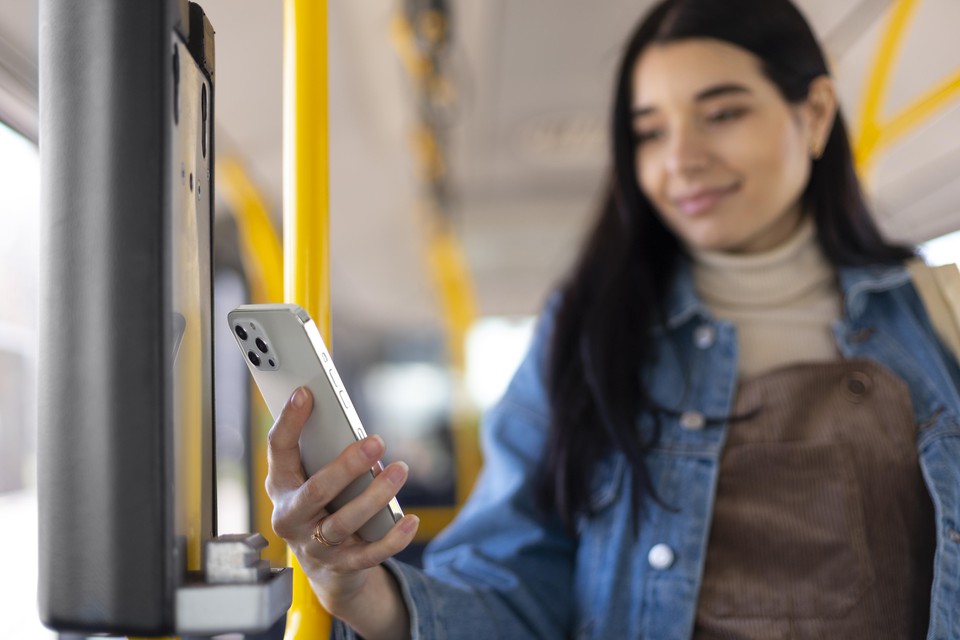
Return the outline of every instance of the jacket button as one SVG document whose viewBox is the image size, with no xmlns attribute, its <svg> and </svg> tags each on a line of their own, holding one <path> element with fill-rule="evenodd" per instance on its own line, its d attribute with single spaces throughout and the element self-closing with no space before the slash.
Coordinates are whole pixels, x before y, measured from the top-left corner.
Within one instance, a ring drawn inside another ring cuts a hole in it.
<svg viewBox="0 0 960 640">
<path fill-rule="evenodd" d="M 675 559 L 674 551 L 667 545 L 661 543 L 652 547 L 648 555 L 648 562 L 652 569 L 659 570 L 665 570 L 671 567 Z"/>
<path fill-rule="evenodd" d="M 680 426 L 687 430 L 701 430 L 705 425 L 705 419 L 702 413 L 694 411 L 688 411 L 681 414 L 680 419 Z"/>
<path fill-rule="evenodd" d="M 696 347 L 703 350 L 709 349 L 715 343 L 716 335 L 715 329 L 709 325 L 705 324 L 696 328 L 693 336 Z"/>
</svg>

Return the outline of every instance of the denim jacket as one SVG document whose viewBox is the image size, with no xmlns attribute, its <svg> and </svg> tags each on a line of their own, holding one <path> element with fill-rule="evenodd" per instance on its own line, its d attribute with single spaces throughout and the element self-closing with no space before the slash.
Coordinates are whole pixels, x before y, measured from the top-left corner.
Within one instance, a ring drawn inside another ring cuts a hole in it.
<svg viewBox="0 0 960 640">
<path fill-rule="evenodd" d="M 731 415 L 737 383 L 738 351 L 734 326 L 711 317 L 694 293 L 689 267 L 682 265 L 668 300 L 666 325 L 655 331 L 657 367 L 643 373 L 654 402 L 678 410 L 678 418 L 664 417 L 659 445 L 646 458 L 651 477 L 668 510 L 650 502 L 640 515 L 639 535 L 633 533 L 630 472 L 621 454 L 613 454 L 596 470 L 592 486 L 593 516 L 580 518 L 575 536 L 568 535 L 557 518 L 543 516 L 535 504 L 536 475 L 545 449 L 549 413 L 545 382 L 545 365 L 552 325 L 551 305 L 542 316 L 529 353 L 499 404 L 488 415 L 481 435 L 485 464 L 471 498 L 454 521 L 427 549 L 424 572 L 391 560 L 386 566 L 396 576 L 409 609 L 412 638 L 635 638 L 681 640 L 692 636 L 726 423 L 701 420 L 705 416 Z M 960 640 L 960 374 L 955 358 L 938 341 L 906 270 L 896 267 L 839 269 L 845 316 L 834 325 L 836 343 L 845 358 L 870 358 L 891 370 L 908 384 L 918 426 L 917 445 L 922 471 L 935 507 L 937 539 L 928 639 Z M 334 634 L 349 638 L 350 631 L 338 623 Z M 641 417 L 639 428 L 650 427 Z"/>
</svg>

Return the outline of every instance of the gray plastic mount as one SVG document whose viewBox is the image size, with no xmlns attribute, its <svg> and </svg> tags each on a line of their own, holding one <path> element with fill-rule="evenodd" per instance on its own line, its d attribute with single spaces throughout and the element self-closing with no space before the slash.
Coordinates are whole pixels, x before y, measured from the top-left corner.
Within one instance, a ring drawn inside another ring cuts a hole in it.
<svg viewBox="0 0 960 640">
<path fill-rule="evenodd" d="M 182 635 L 210 635 L 230 632 L 255 633 L 267 630 L 286 612 L 292 601 L 292 568 L 270 569 L 267 561 L 260 558 L 260 551 L 268 544 L 261 534 L 230 534 L 214 538 L 206 543 L 204 557 L 204 572 L 188 575 L 187 582 L 176 590 L 176 630 Z"/>
</svg>

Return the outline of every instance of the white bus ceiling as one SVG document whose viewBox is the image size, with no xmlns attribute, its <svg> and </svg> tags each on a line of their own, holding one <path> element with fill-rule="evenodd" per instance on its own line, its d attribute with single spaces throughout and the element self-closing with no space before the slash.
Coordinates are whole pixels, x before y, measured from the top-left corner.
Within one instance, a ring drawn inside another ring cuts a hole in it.
<svg viewBox="0 0 960 640">
<path fill-rule="evenodd" d="M 454 2 L 454 78 L 460 100 L 450 141 L 456 219 L 482 315 L 533 313 L 569 258 L 588 219 L 604 165 L 605 118 L 617 48 L 630 25 L 651 2 L 622 0 L 588 3 L 577 0 L 485 0 L 481 2 Z M 354 319 L 375 330 L 381 322 L 395 330 L 437 325 L 438 306 L 423 257 L 425 240 L 414 209 L 419 187 L 410 137 L 414 119 L 413 92 L 390 38 L 391 19 L 398 0 L 336 1 L 329 4 L 333 306 L 338 317 Z M 201 3 L 216 29 L 218 156 L 241 158 L 279 220 L 281 208 L 281 65 L 282 3 L 259 0 L 208 0 Z M 918 243 L 960 228 L 960 152 L 960 100 L 956 96 L 893 145 L 879 151 L 868 182 L 882 228 L 892 237 Z M 798 0 L 829 49 L 850 128 L 857 132 L 865 87 L 891 12 L 892 0 Z M 960 4 L 954 0 L 920 0 L 909 22 L 889 77 L 889 93 L 878 109 L 888 119 L 960 70 L 960 52 L 954 28 L 960 21 Z M 36 0 L 0 0 L 0 114 L 30 135 L 35 135 L 35 117 L 36 25 Z"/>
</svg>

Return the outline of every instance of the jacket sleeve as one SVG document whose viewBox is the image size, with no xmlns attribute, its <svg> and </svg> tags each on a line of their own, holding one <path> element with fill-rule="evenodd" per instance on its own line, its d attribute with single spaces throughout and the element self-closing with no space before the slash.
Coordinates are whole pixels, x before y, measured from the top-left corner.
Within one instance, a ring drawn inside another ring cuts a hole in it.
<svg viewBox="0 0 960 640">
<path fill-rule="evenodd" d="M 552 325 L 550 304 L 535 332 L 532 346 L 500 402 L 486 417 L 480 434 L 485 464 L 471 496 L 452 524 L 426 548 L 423 572 L 391 559 L 386 565 L 398 581 L 410 613 L 412 638 L 559 638 L 568 636 L 573 616 L 572 599 L 575 541 L 565 532 L 556 514 L 545 514 L 536 504 L 536 483 L 543 457 L 549 414 L 544 378 L 546 360 Z M 345 625 L 337 623 L 334 638 L 355 638 Z"/>
</svg>

